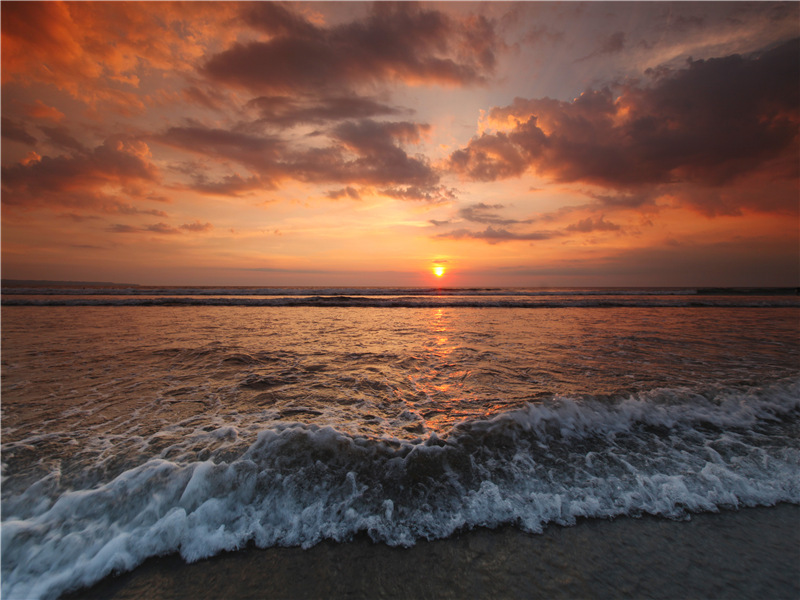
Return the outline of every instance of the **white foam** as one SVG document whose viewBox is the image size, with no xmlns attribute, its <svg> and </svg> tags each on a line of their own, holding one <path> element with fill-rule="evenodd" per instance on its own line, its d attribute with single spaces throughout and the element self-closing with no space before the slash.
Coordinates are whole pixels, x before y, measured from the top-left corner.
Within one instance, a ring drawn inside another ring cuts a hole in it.
<svg viewBox="0 0 800 600">
<path fill-rule="evenodd" d="M 57 485 L 57 475 L 51 474 L 24 493 L 4 500 L 2 598 L 52 598 L 69 589 L 88 585 L 115 571 L 130 570 L 150 556 L 178 552 L 189 562 L 254 543 L 259 546 L 296 545 L 307 547 L 323 539 L 346 540 L 359 531 L 392 545 L 412 545 L 416 540 L 445 537 L 462 528 L 513 523 L 537 533 L 548 523 L 573 524 L 578 517 L 610 517 L 646 513 L 679 518 L 693 511 L 800 501 L 800 443 L 794 433 L 800 407 L 800 382 L 794 379 L 767 387 L 702 395 L 687 389 L 655 390 L 612 404 L 590 399 L 558 398 L 485 420 L 461 423 L 444 438 L 433 434 L 417 441 L 375 440 L 350 436 L 331 428 L 286 423 L 261 432 L 245 452 L 229 462 L 151 459 L 90 490 L 62 490 L 54 502 L 31 503 L 43 487 Z M 230 427 L 207 433 L 211 438 L 236 439 L 236 430 Z"/>
</svg>

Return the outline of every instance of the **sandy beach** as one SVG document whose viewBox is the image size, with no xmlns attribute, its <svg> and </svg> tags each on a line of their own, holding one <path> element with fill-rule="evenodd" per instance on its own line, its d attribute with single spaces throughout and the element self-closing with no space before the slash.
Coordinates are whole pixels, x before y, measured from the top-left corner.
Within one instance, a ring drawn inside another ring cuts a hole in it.
<svg viewBox="0 0 800 600">
<path fill-rule="evenodd" d="M 574 527 L 551 526 L 541 535 L 526 534 L 508 526 L 497 530 L 477 529 L 443 540 L 419 543 L 411 548 L 393 548 L 361 538 L 345 544 L 322 543 L 307 550 L 296 548 L 249 549 L 186 565 L 177 555 L 151 559 L 133 572 L 105 579 L 90 589 L 63 596 L 64 600 L 86 600 L 147 598 L 158 600 L 230 598 L 235 599 L 268 598 L 659 598 L 791 599 L 800 596 L 800 506 L 784 504 L 773 507 L 693 515 L 689 521 L 674 521 L 652 517 L 581 521 Z"/>
</svg>

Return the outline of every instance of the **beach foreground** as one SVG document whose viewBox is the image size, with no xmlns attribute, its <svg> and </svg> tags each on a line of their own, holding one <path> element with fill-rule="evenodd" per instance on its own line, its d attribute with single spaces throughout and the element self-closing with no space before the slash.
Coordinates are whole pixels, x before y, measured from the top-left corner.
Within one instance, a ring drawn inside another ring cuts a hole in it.
<svg viewBox="0 0 800 600">
<path fill-rule="evenodd" d="M 150 559 L 133 572 L 107 578 L 91 588 L 63 596 L 64 600 L 149 598 L 155 600 L 230 598 L 563 598 L 759 598 L 784 599 L 800 598 L 800 505 L 782 505 L 693 515 L 689 521 L 676 521 L 653 517 L 583 520 L 573 527 L 550 526 L 540 535 L 527 534 L 511 527 L 491 530 L 480 528 L 442 540 L 419 543 L 410 548 L 394 548 L 362 538 L 346 543 L 324 542 L 306 550 L 294 548 L 247 549 L 187 565 L 178 555 Z"/>
</svg>

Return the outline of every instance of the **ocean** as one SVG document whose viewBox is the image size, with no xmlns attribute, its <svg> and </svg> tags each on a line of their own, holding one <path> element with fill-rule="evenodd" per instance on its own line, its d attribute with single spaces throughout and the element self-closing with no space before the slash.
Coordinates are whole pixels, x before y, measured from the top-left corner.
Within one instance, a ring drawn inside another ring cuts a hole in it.
<svg viewBox="0 0 800 600">
<path fill-rule="evenodd" d="M 434 543 L 453 549 L 483 543 L 494 556 L 514 542 L 532 553 L 599 526 L 607 575 L 586 582 L 586 597 L 613 597 L 623 576 L 609 578 L 615 550 L 635 541 L 631 557 L 646 552 L 646 536 L 637 536 L 629 527 L 672 527 L 668 536 L 693 535 L 696 544 L 712 535 L 698 524 L 734 511 L 785 520 L 774 535 L 785 537 L 792 563 L 800 554 L 800 298 L 795 289 L 509 289 L 109 287 L 3 287 L 2 300 L 2 598 L 56 598 L 73 590 L 86 590 L 116 573 L 145 573 L 155 559 L 173 573 L 186 563 L 217 564 L 227 556 L 269 556 L 278 564 L 289 556 L 353 556 L 365 548 L 398 564 L 408 555 L 428 564 Z M 800 584 L 797 573 L 785 573 L 771 597 L 798 597 Z M 723 597 L 749 597 L 733 574 L 718 582 Z M 438 581 L 438 590 L 457 589 L 462 576 Z M 289 597 L 285 586 L 264 597 Z M 553 567 L 550 581 L 565 570 Z"/>
</svg>

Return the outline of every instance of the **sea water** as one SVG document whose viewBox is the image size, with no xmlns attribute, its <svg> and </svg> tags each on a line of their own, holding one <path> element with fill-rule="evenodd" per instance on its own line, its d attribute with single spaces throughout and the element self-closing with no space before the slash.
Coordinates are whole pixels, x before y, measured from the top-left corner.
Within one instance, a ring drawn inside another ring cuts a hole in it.
<svg viewBox="0 0 800 600">
<path fill-rule="evenodd" d="M 2 300 L 2 597 L 49 598 L 136 566 L 149 557 L 178 552 L 188 562 L 249 545 L 311 547 L 322 540 L 345 541 L 360 533 L 390 546 L 408 546 L 473 528 L 510 525 L 535 534 L 549 524 L 572 525 L 579 519 L 648 514 L 678 519 L 699 512 L 800 501 L 800 304 L 795 290 L 601 289 L 553 290 L 155 288 L 6 288 Z"/>
</svg>

